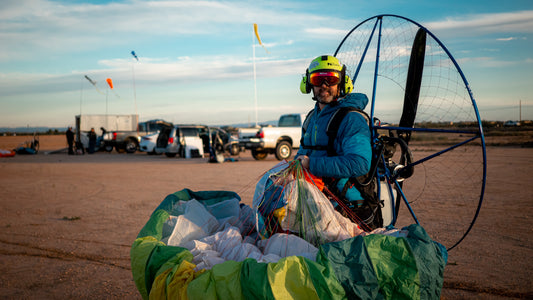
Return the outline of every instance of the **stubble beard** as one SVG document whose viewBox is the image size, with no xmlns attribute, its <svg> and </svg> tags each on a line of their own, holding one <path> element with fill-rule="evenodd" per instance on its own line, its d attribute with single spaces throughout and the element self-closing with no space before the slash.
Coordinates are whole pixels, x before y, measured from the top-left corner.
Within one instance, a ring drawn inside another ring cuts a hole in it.
<svg viewBox="0 0 533 300">
<path fill-rule="evenodd" d="M 321 87 L 314 91 L 316 100 L 320 103 L 323 104 L 328 104 L 334 101 L 335 97 L 334 93 L 333 95 L 333 91 L 330 87 L 324 88 Z"/>
</svg>

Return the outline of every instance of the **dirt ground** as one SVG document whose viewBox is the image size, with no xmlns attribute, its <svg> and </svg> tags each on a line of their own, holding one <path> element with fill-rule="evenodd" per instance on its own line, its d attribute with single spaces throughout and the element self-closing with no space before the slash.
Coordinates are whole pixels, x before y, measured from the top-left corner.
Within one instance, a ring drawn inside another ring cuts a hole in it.
<svg viewBox="0 0 533 300">
<path fill-rule="evenodd" d="M 225 190 L 237 192 L 245 203 L 250 204 L 256 183 L 262 174 L 278 162 L 271 156 L 264 161 L 254 161 L 248 152 L 240 155 L 234 163 L 210 164 L 204 159 L 184 159 L 138 153 L 134 154 L 103 153 L 69 156 L 65 152 L 46 155 L 47 151 L 60 149 L 66 146 L 64 136 L 41 136 L 39 155 L 17 155 L 11 158 L 0 158 L 0 299 L 140 299 L 132 278 L 130 263 L 130 247 L 152 212 L 166 195 L 187 188 L 194 191 L 211 190 Z M 533 163 L 533 152 L 532 148 L 506 147 L 487 147 L 488 172 L 484 203 L 477 221 L 469 236 L 457 247 L 450 252 L 441 299 L 533 299 L 533 188 L 530 173 Z M 29 137 L 0 136 L 0 149 L 12 149 Z"/>
</svg>

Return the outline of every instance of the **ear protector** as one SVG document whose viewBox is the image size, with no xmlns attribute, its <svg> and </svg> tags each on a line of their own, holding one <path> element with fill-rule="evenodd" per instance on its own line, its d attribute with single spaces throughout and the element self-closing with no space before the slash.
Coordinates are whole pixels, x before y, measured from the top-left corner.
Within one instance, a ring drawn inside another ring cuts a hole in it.
<svg viewBox="0 0 533 300">
<path fill-rule="evenodd" d="M 312 87 L 310 83 L 309 82 L 309 72 L 307 68 L 306 70 L 306 75 L 302 77 L 302 79 L 300 85 L 300 90 L 303 94 L 307 94 L 310 93 Z"/>
</svg>

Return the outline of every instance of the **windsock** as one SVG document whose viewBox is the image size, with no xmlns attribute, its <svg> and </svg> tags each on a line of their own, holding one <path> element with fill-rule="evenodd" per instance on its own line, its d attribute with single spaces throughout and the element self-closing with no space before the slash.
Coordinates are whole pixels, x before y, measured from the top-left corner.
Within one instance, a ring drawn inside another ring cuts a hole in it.
<svg viewBox="0 0 533 300">
<path fill-rule="evenodd" d="M 131 51 L 131 54 L 138 62 L 139 60 L 135 52 L 136 51 Z"/>
<path fill-rule="evenodd" d="M 106 81 L 111 89 L 113 89 L 113 83 L 111 78 L 107 78 Z"/>
<path fill-rule="evenodd" d="M 91 83 L 100 94 L 103 94 L 103 92 L 99 90 L 99 88 L 97 86 L 95 81 L 90 78 L 86 75 L 84 77 Z"/>
<path fill-rule="evenodd" d="M 257 39 L 259 43 L 264 49 L 268 54 L 269 52 L 263 44 L 258 33 L 258 25 L 256 23 L 252 24 L 254 25 L 254 31 Z"/>
</svg>

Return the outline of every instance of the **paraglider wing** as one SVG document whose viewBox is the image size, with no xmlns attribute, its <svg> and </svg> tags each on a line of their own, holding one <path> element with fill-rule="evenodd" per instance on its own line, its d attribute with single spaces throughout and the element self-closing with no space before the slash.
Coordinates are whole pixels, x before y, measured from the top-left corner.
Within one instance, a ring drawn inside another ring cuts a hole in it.
<svg viewBox="0 0 533 300">
<path fill-rule="evenodd" d="M 251 235 L 243 239 L 239 233 L 241 226 L 212 226 L 211 221 L 199 226 L 206 219 L 229 220 L 226 215 L 219 214 L 220 211 L 229 211 L 226 204 L 236 202 L 241 211 L 236 213 L 235 218 L 248 222 L 247 205 L 239 205 L 240 195 L 230 191 L 194 191 L 185 189 L 167 196 L 155 210 L 139 233 L 130 250 L 133 279 L 143 299 L 156 298 L 174 298 L 178 295 L 187 295 L 189 299 L 372 299 L 380 298 L 439 299 L 447 253 L 442 246 L 432 241 L 423 228 L 415 224 L 401 230 L 407 235 L 400 237 L 381 234 L 370 234 L 324 244 L 315 249 L 314 255 L 297 255 L 292 253 L 303 240 L 295 235 L 277 234 L 266 240 L 259 239 L 256 243 L 266 245 L 263 250 L 279 248 L 276 253 L 288 253 L 283 257 L 251 250 L 255 246 L 249 242 L 257 238 L 256 231 L 249 231 Z M 190 236 L 182 231 L 185 227 L 169 229 L 169 220 L 176 220 L 175 225 L 184 224 L 184 220 L 196 220 L 196 231 L 205 233 L 210 228 L 225 228 L 199 241 L 189 240 L 181 246 L 171 246 L 171 239 L 165 236 L 174 232 L 182 240 Z M 234 258 L 243 253 L 251 256 Z M 203 211 L 203 219 L 202 214 L 190 213 L 194 210 L 198 212 Z M 286 278 L 290 278 L 291 284 L 286 284 Z M 188 208 L 182 209 L 185 204 Z"/>
</svg>

